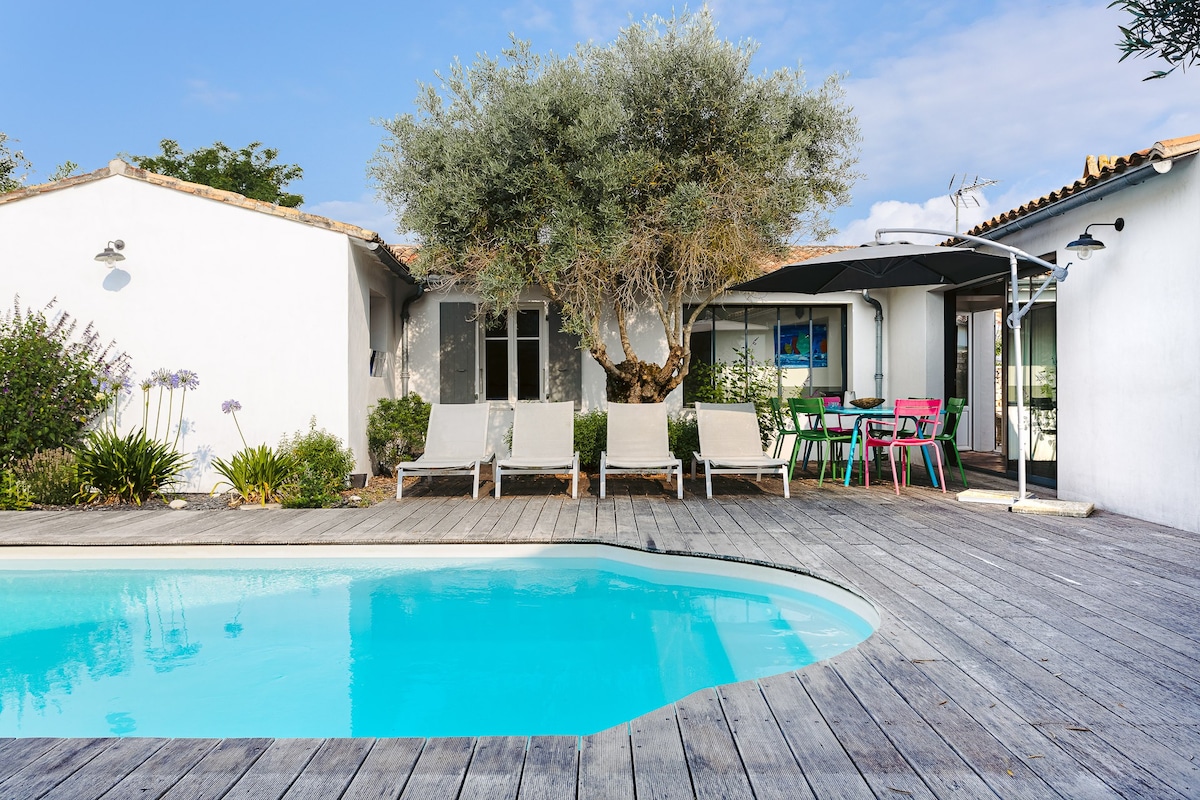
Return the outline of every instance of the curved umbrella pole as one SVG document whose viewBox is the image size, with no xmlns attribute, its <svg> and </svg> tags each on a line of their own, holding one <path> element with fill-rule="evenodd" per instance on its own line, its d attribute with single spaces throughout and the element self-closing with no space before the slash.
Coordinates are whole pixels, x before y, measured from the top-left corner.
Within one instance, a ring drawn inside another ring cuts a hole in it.
<svg viewBox="0 0 1200 800">
<path fill-rule="evenodd" d="M 1028 434 L 1025 416 L 1023 362 L 1021 319 L 1033 309 L 1034 304 L 1051 283 L 1066 281 L 1070 264 L 1063 266 L 1052 264 L 1017 248 L 972 235 L 929 229 L 885 228 L 876 230 L 875 239 L 877 243 L 886 234 L 906 233 L 926 234 L 960 239 L 1002 250 L 1009 255 L 1012 299 L 1012 310 L 1006 320 L 1007 326 L 1013 331 L 1016 365 L 1016 377 L 1018 445 L 1018 501 L 1026 499 L 1026 464 L 1028 453 Z M 1018 270 L 1017 262 L 1019 258 L 1046 268 L 1051 272 L 1025 304 L 1021 305 L 1019 299 Z"/>
</svg>

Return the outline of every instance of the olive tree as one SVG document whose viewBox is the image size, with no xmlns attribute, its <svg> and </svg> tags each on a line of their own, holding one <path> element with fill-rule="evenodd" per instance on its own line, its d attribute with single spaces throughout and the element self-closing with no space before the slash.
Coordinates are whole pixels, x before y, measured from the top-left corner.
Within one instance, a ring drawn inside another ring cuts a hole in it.
<svg viewBox="0 0 1200 800">
<path fill-rule="evenodd" d="M 730 286 L 755 275 L 762 261 L 778 255 L 797 235 L 818 238 L 829 233 L 827 210 L 848 200 L 858 127 L 834 77 L 812 90 L 797 69 L 755 76 L 750 70 L 755 44 L 721 41 L 707 10 L 630 25 L 607 47 L 583 45 L 567 57 L 535 55 L 527 43 L 515 41 L 500 59 L 481 57 L 468 67 L 456 62 L 436 86 L 424 85 L 415 113 L 383 122 L 387 134 L 369 169 L 380 194 L 406 228 L 421 237 L 416 272 L 447 276 L 478 296 L 484 313 L 496 314 L 513 307 L 525 287 L 538 286 L 562 308 L 564 330 L 576 334 L 607 375 L 608 399 L 629 402 L 660 402 L 688 372 L 690 330 L 703 309 Z M 661 364 L 636 353 L 630 335 L 633 313 L 652 313 L 665 334 L 666 356 Z M 606 334 L 614 321 L 620 352 L 613 354 Z"/>
<path fill-rule="evenodd" d="M 1128 12 L 1131 18 L 1126 26 L 1118 26 L 1123 38 L 1116 44 L 1122 52 L 1121 61 L 1133 55 L 1149 58 L 1159 58 L 1172 67 L 1166 70 L 1153 70 L 1145 80 L 1164 78 L 1177 68 L 1184 69 L 1200 62 L 1200 0 L 1116 0 L 1108 4 L 1110 8 L 1116 7 Z"/>
</svg>

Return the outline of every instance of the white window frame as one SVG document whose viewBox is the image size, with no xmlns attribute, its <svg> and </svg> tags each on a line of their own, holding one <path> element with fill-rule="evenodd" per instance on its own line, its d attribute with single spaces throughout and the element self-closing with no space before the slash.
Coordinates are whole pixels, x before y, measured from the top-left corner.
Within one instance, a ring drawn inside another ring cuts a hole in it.
<svg viewBox="0 0 1200 800">
<path fill-rule="evenodd" d="M 476 375 L 476 396 L 481 401 L 513 404 L 517 402 L 517 346 L 518 338 L 516 333 L 517 319 L 515 314 L 506 312 L 508 354 L 507 399 L 487 399 L 486 366 L 486 343 L 487 339 L 486 322 L 483 318 L 477 321 Z M 519 303 L 516 310 L 523 311 L 537 310 L 538 314 L 538 350 L 539 354 L 538 375 L 539 384 L 537 401 L 542 402 L 547 400 L 549 364 L 549 308 L 547 302 Z"/>
</svg>

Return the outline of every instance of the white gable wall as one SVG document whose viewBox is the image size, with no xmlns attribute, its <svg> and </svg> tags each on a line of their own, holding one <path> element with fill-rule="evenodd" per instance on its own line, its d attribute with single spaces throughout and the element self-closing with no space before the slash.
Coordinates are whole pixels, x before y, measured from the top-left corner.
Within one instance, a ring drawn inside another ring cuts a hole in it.
<svg viewBox="0 0 1200 800">
<path fill-rule="evenodd" d="M 188 393 L 180 448 L 195 460 L 187 488 L 208 491 L 217 479 L 209 466 L 214 455 L 226 459 L 243 446 L 231 419 L 220 412 L 221 401 L 237 398 L 244 408 L 238 416 L 249 444 L 275 444 L 281 435 L 307 429 L 310 418 L 353 445 L 362 469 L 366 464 L 365 442 L 352 427 L 346 376 L 351 374 L 347 344 L 348 270 L 353 284 L 362 271 L 351 269 L 347 236 L 121 176 L 115 176 L 0 205 L 0 299 L 20 294 L 22 306 L 39 308 L 52 298 L 82 324 L 93 320 L 102 337 L 113 340 L 132 357 L 135 384 L 157 368 L 190 369 L 199 375 L 200 389 Z M 126 259 L 111 270 L 93 259 L 109 239 L 124 239 Z M 141 392 L 137 389 L 121 411 L 122 428 L 136 427 L 142 420 Z"/>
<path fill-rule="evenodd" d="M 1058 497 L 1093 502 L 1100 508 L 1192 531 L 1200 531 L 1200 506 L 1195 501 L 1196 487 L 1200 485 L 1200 415 L 1195 414 L 1200 391 L 1200 254 L 1187 243 L 1200 228 L 1200 164 L 1195 157 L 1175 163 L 1170 171 L 1048 220 L 1002 240 L 1036 255 L 1055 251 L 1060 265 L 1073 261 L 1068 278 L 1057 290 L 1058 388 Z M 1111 227 L 1096 227 L 1090 232 L 1107 246 L 1084 262 L 1063 248 L 1091 223 L 1112 221 L 1123 216 L 1127 226 L 1119 234 Z"/>
</svg>

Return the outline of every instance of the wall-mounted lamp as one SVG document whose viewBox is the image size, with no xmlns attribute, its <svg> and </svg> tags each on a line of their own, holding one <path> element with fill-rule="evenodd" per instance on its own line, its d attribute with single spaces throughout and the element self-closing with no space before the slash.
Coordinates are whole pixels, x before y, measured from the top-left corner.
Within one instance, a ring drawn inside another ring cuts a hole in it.
<svg viewBox="0 0 1200 800">
<path fill-rule="evenodd" d="M 1114 223 L 1097 223 L 1089 224 L 1079 238 L 1066 246 L 1066 250 L 1073 251 L 1082 261 L 1090 258 L 1093 252 L 1105 248 L 1104 243 L 1091 236 L 1088 231 L 1091 227 L 1102 226 L 1112 226 L 1118 232 L 1123 230 L 1125 222 L 1123 218 L 1117 218 Z"/>
<path fill-rule="evenodd" d="M 124 249 L 125 243 L 121 239 L 109 241 L 103 251 L 95 256 L 95 260 L 105 263 L 111 270 L 117 262 L 125 260 L 125 258 L 119 251 Z"/>
</svg>

